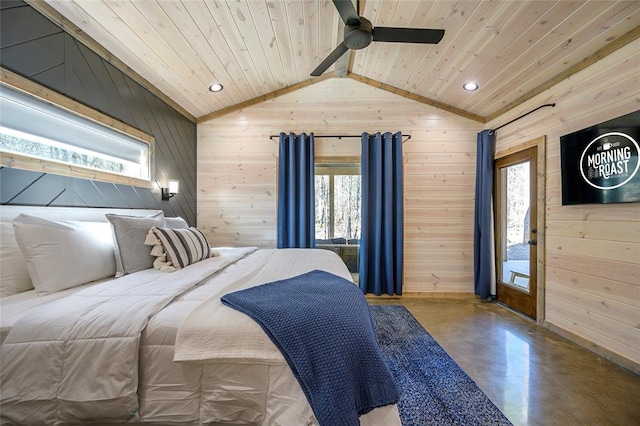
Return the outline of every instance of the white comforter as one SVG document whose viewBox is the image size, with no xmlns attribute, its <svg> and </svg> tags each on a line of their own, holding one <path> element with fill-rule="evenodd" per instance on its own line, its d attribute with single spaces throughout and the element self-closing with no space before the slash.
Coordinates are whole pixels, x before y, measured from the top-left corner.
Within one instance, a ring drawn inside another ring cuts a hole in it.
<svg viewBox="0 0 640 426">
<path fill-rule="evenodd" d="M 315 424 L 313 413 L 291 371 L 262 330 L 248 317 L 221 304 L 219 298 L 228 292 L 318 269 L 349 277 L 347 268 L 333 252 L 319 250 L 259 250 L 249 254 L 254 249 L 230 249 L 224 256 L 207 260 L 170 274 L 149 270 L 114 280 L 108 285 L 98 284 L 37 308 L 37 314 L 26 315 L 15 323 L 2 346 L 2 423 L 33 424 L 87 424 L 89 420 L 143 422 L 159 424 L 227 424 L 280 425 Z M 397 406 L 379 408 L 360 418 L 363 425 L 400 425 Z M 209 322 L 207 326 L 198 325 L 199 321 Z"/>
<path fill-rule="evenodd" d="M 325 250 L 297 250 L 293 262 L 291 256 L 292 250 L 272 250 L 263 260 L 260 268 L 256 268 L 238 280 L 233 280 L 210 298 L 193 310 L 181 325 L 177 337 L 174 360 L 179 361 L 196 361 L 217 362 L 226 361 L 262 363 L 285 363 L 284 358 L 281 353 L 255 321 L 249 320 L 245 314 L 223 305 L 220 300 L 224 294 L 266 283 L 296 276 L 322 267 L 350 281 L 352 280 L 350 273 L 341 259 L 332 252 Z"/>
<path fill-rule="evenodd" d="M 247 254 L 256 248 L 229 250 L 222 256 L 206 260 L 171 274 L 148 270 L 96 285 L 45 305 L 36 312 L 24 316 L 12 328 L 1 347 L 2 365 L 2 381 L 1 408 L 3 420 L 8 418 L 20 423 L 36 423 L 59 424 L 72 423 L 87 419 L 126 421 L 138 418 L 138 360 L 140 335 L 150 317 L 158 312 L 173 299 Z"/>
</svg>

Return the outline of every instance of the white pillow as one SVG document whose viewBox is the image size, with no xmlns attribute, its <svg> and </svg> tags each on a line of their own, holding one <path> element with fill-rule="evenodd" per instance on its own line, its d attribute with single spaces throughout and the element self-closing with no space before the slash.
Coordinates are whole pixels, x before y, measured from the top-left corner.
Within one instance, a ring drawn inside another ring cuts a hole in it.
<svg viewBox="0 0 640 426">
<path fill-rule="evenodd" d="M 33 290 L 33 286 L 31 282 L 24 257 L 16 241 L 13 226 L 11 222 L 2 222 L 0 225 L 0 240 L 3 244 L 0 244 L 0 298 L 31 290 Z"/>
<path fill-rule="evenodd" d="M 16 240 L 25 258 L 29 274 L 34 287 L 39 295 L 45 295 L 111 276 L 115 273 L 115 261 L 111 228 L 108 222 L 53 221 L 21 213 L 13 222 Z"/>
</svg>

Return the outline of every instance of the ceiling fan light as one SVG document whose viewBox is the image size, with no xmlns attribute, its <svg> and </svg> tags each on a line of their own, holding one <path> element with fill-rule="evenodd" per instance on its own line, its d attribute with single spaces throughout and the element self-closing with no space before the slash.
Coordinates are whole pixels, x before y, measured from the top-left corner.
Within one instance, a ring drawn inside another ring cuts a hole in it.
<svg viewBox="0 0 640 426">
<path fill-rule="evenodd" d="M 479 87 L 477 83 L 473 82 L 468 82 L 463 85 L 463 89 L 466 91 L 474 91 L 478 89 Z"/>
<path fill-rule="evenodd" d="M 223 90 L 223 85 L 219 83 L 213 83 L 209 88 L 210 91 L 215 93 Z"/>
</svg>

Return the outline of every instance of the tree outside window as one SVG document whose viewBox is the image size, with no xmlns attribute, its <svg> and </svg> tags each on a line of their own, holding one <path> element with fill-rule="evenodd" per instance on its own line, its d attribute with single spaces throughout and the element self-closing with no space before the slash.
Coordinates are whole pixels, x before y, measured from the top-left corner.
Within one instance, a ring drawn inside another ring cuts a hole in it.
<svg viewBox="0 0 640 426">
<path fill-rule="evenodd" d="M 316 218 L 315 225 L 316 239 L 331 239 L 342 238 L 346 240 L 355 240 L 360 238 L 361 226 L 360 212 L 361 192 L 360 164 L 356 163 L 318 163 L 315 168 L 315 198 Z"/>
</svg>

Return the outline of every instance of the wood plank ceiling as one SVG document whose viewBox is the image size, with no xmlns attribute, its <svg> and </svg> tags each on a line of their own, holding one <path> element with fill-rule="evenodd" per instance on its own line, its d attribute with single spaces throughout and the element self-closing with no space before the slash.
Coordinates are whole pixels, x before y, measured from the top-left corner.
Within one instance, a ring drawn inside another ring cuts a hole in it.
<svg viewBox="0 0 640 426">
<path fill-rule="evenodd" d="M 582 1 L 552 0 L 546 1 L 360 0 L 360 13 L 375 25 L 386 26 L 446 29 L 445 37 L 438 45 L 387 43 L 374 42 L 365 49 L 348 53 L 348 76 L 421 101 L 433 104 L 481 121 L 492 119 L 590 63 L 640 36 L 640 1 Z M 112 55 L 177 104 L 183 111 L 201 121 L 239 107 L 311 84 L 318 79 L 310 79 L 309 74 L 342 40 L 343 24 L 331 0 L 145 0 L 125 1 L 103 0 L 45 0 L 52 9 L 103 47 Z M 461 85 L 468 81 L 476 81 L 480 87 L 476 92 L 464 92 Z M 207 87 L 216 82 L 223 84 L 225 90 L 216 94 L 209 92 Z M 48 7 L 36 1 L 29 1 L 36 8 Z"/>
</svg>

